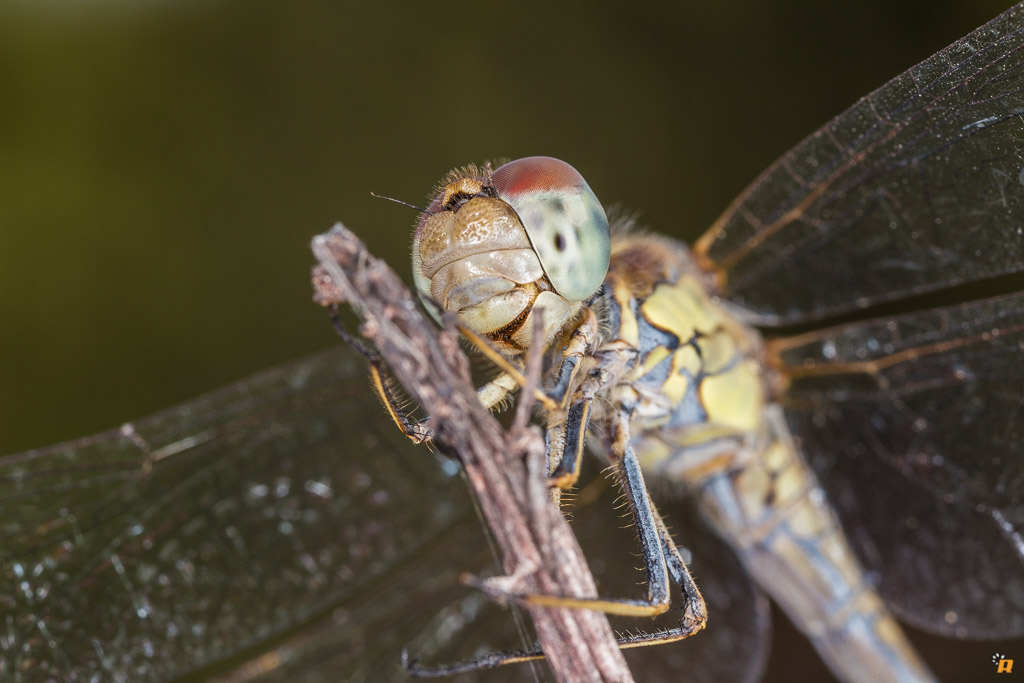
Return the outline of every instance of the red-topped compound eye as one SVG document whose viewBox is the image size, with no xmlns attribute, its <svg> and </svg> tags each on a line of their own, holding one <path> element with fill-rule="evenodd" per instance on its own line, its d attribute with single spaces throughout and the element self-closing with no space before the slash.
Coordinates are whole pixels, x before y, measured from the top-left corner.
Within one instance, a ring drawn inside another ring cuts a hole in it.
<svg viewBox="0 0 1024 683">
<path fill-rule="evenodd" d="M 566 162 L 549 157 L 528 157 L 505 164 L 493 173 L 491 180 L 499 198 L 507 202 L 517 213 L 551 284 L 560 295 L 571 301 L 583 301 L 596 292 L 604 280 L 610 259 L 610 234 L 607 218 L 602 206 L 580 173 Z"/>
<path fill-rule="evenodd" d="M 538 156 L 520 159 L 503 165 L 493 173 L 491 180 L 498 193 L 506 199 L 517 197 L 525 193 L 541 190 L 554 191 L 578 191 L 582 187 L 586 186 L 586 182 L 576 169 L 567 163 L 555 158 Z"/>
</svg>

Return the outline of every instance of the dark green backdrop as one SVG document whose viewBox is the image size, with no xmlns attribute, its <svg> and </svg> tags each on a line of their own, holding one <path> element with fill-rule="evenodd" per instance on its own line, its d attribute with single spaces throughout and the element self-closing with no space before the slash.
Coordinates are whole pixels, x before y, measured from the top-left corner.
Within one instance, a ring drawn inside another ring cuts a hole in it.
<svg viewBox="0 0 1024 683">
<path fill-rule="evenodd" d="M 22 450 L 119 424 L 280 361 L 335 343 L 325 317 L 310 302 L 308 238 L 342 219 L 405 273 L 412 212 L 369 197 L 370 190 L 418 202 L 451 166 L 499 156 L 556 155 L 578 166 L 602 200 L 636 207 L 657 231 L 695 237 L 759 171 L 795 142 L 869 90 L 995 15 L 1006 2 L 786 2 L 688 3 L 684 10 L 625 10 L 620 2 L 561 9 L 526 3 L 457 5 L 411 3 L 400 10 L 341 8 L 356 3 L 152 2 L 138 8 L 127 2 L 5 4 L 0 13 L 0 407 L 0 452 Z"/>
<path fill-rule="evenodd" d="M 679 9 L 611 2 L 556 7 L 543 3 L 423 3 L 352 10 L 354 3 L 180 2 L 25 2 L 0 7 L 0 452 L 18 451 L 113 426 L 290 358 L 336 343 L 325 315 L 309 302 L 309 237 L 341 219 L 406 273 L 411 211 L 370 197 L 370 190 L 419 203 L 448 168 L 469 161 L 537 154 L 560 156 L 578 167 L 602 200 L 633 206 L 658 231 L 694 238 L 756 174 L 787 148 L 854 100 L 1005 9 L 1006 0 L 896 3 L 884 0 L 677 3 Z"/>
</svg>

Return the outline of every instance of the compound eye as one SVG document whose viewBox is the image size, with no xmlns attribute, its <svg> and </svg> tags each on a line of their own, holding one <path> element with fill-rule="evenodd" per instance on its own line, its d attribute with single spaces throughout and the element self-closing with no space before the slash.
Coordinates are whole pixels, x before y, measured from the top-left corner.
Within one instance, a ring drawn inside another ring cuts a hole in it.
<svg viewBox="0 0 1024 683">
<path fill-rule="evenodd" d="M 568 163 L 549 157 L 527 157 L 501 166 L 492 174 L 492 182 L 499 198 L 511 205 L 518 215 L 546 274 L 556 292 L 568 301 L 583 301 L 596 292 L 605 278 L 610 258 L 610 236 L 608 220 L 602 206 L 582 176 Z"/>
</svg>

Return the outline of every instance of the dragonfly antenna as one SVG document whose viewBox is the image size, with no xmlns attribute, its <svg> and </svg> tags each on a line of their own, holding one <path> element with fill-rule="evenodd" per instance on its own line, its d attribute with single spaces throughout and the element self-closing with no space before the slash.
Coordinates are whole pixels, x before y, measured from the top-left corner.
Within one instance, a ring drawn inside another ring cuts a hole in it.
<svg viewBox="0 0 1024 683">
<path fill-rule="evenodd" d="M 426 213 L 428 211 L 426 209 L 401 200 L 386 196 L 377 194 L 371 191 L 370 193 L 374 198 L 378 198 L 383 199 L 408 207 L 416 210 L 422 213 Z"/>
</svg>

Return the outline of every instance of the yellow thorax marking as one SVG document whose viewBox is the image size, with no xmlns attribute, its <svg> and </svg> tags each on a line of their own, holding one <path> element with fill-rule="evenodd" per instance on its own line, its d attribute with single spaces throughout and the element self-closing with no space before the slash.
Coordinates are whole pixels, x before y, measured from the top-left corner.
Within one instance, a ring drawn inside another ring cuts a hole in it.
<svg viewBox="0 0 1024 683">
<path fill-rule="evenodd" d="M 619 329 L 616 331 L 617 339 L 625 342 L 631 347 L 635 348 L 639 346 L 639 331 L 637 322 L 631 306 L 632 293 L 626 283 L 616 280 L 613 284 L 612 291 L 613 297 L 620 311 Z"/>
<path fill-rule="evenodd" d="M 708 419 L 708 424 L 741 431 L 755 431 L 760 423 L 763 399 L 759 365 L 753 358 L 747 357 L 724 313 L 711 302 L 699 283 L 692 276 L 684 275 L 673 283 L 660 283 L 640 305 L 640 312 L 650 324 L 674 335 L 681 345 L 672 351 L 662 345 L 650 350 L 635 371 L 634 380 L 644 376 L 671 355 L 671 371 L 660 390 L 673 406 L 683 401 L 692 378 L 702 374 L 700 385 L 700 400 Z M 629 319 L 630 330 L 636 327 L 636 322 L 628 305 L 622 305 L 623 320 Z M 615 298 L 622 304 L 620 290 L 616 287 Z"/>
<path fill-rule="evenodd" d="M 654 291 L 641 305 L 641 310 L 644 316 L 652 325 L 673 334 L 683 343 L 692 339 L 698 331 L 704 334 L 710 334 L 721 326 L 723 319 L 723 313 L 711 305 L 699 282 L 689 275 L 683 275 L 676 283 L 663 283 L 656 287 Z"/>
<path fill-rule="evenodd" d="M 673 354 L 671 372 L 663 387 L 663 392 L 670 400 L 673 405 L 678 404 L 683 399 L 690 382 L 690 377 L 695 377 L 699 370 L 701 361 L 696 351 L 692 345 L 687 344 L 678 348 Z"/>
<path fill-rule="evenodd" d="M 763 392 L 758 364 L 752 359 L 747 358 L 722 374 L 706 377 L 701 384 L 701 399 L 710 423 L 730 426 L 742 431 L 755 431 L 760 423 L 763 405 Z"/>
</svg>

